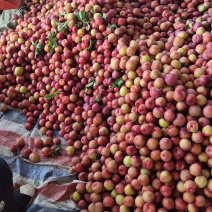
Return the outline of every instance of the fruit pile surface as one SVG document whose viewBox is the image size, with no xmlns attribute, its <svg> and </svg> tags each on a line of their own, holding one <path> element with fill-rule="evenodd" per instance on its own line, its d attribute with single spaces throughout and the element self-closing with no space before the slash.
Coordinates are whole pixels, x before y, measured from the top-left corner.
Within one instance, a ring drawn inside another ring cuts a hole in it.
<svg viewBox="0 0 212 212">
<path fill-rule="evenodd" d="M 196 212 L 200 211 L 212 212 L 212 80 L 212 2 L 208 0 L 133 0 L 34 0 L 26 2 L 30 11 L 24 11 L 23 20 L 16 15 L 12 17 L 18 24 L 15 30 L 4 31 L 0 36 L 0 91 L 1 111 L 6 112 L 9 105 L 14 108 L 22 109 L 27 118 L 26 129 L 31 130 L 35 121 L 39 118 L 40 132 L 47 138 L 37 139 L 34 146 L 42 149 L 42 154 L 46 156 L 57 154 L 60 148 L 61 139 L 53 138 L 56 130 L 67 143 L 67 153 L 72 157 L 70 173 L 78 173 L 78 180 L 85 181 L 77 184 L 72 197 L 82 212 L 101 212 L 105 211 L 118 212 L 157 212 L 180 211 Z M 39 162 L 39 154 L 26 150 L 23 156 L 35 162 Z M 10 150 L 15 151 L 25 143 L 21 137 Z"/>
</svg>

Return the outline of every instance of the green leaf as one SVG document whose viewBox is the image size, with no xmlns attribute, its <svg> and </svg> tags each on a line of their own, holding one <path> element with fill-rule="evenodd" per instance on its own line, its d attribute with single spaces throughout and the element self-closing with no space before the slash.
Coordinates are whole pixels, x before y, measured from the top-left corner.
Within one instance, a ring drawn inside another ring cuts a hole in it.
<svg viewBox="0 0 212 212">
<path fill-rule="evenodd" d="M 64 33 L 65 31 L 68 27 L 68 23 L 63 25 L 62 25 L 58 27 L 58 32 Z"/>
<path fill-rule="evenodd" d="M 57 36 L 56 38 L 57 33 L 55 30 L 55 33 L 53 33 L 51 32 L 49 37 L 47 37 L 48 39 L 48 45 L 50 48 L 50 52 L 48 53 L 53 54 L 55 48 L 58 46 L 57 41 Z"/>
<path fill-rule="evenodd" d="M 84 11 L 80 11 L 79 14 L 80 20 L 83 20 L 84 16 Z"/>
<path fill-rule="evenodd" d="M 65 29 L 64 26 L 59 26 L 58 28 L 58 32 L 64 33 Z"/>
<path fill-rule="evenodd" d="M 88 12 L 87 12 L 84 10 L 82 11 L 83 15 L 83 20 L 86 20 L 88 17 Z"/>
<path fill-rule="evenodd" d="M 37 49 L 41 49 L 45 47 L 43 46 L 45 45 L 39 44 L 37 45 Z"/>
<path fill-rule="evenodd" d="M 79 12 L 78 11 L 77 16 L 78 20 L 83 21 L 88 17 L 88 13 L 84 10 Z"/>
<path fill-rule="evenodd" d="M 53 155 L 56 153 L 54 151 L 49 151 L 51 152 L 48 154 Z"/>
<path fill-rule="evenodd" d="M 79 21 L 84 22 L 88 19 L 88 11 L 87 13 L 84 9 L 83 11 L 79 11 L 76 15 Z"/>
<path fill-rule="evenodd" d="M 88 12 L 87 12 L 83 10 L 83 11 L 78 12 L 77 15 L 78 20 L 82 22 L 74 25 L 80 27 L 82 27 L 82 29 L 85 29 L 86 26 L 88 26 L 88 30 L 90 30 L 90 21 L 93 19 L 89 19 L 88 16 Z"/>
<path fill-rule="evenodd" d="M 42 50 L 44 46 L 42 44 L 38 44 L 36 47 L 35 54 L 36 59 L 38 55 L 41 54 Z"/>
<path fill-rule="evenodd" d="M 19 153 L 18 152 L 14 152 L 13 155 L 14 157 L 19 155 Z"/>
<path fill-rule="evenodd" d="M 38 180 L 34 180 L 34 186 L 37 187 L 40 185 L 39 181 Z"/>
<path fill-rule="evenodd" d="M 47 37 L 47 39 L 51 40 L 52 39 L 56 36 L 56 29 L 54 33 L 50 32 L 50 36 Z"/>
<path fill-rule="evenodd" d="M 48 94 L 44 96 L 46 99 L 52 99 L 61 91 L 56 91 L 56 92 L 52 94 Z"/>
<path fill-rule="evenodd" d="M 61 149 L 61 145 L 58 145 L 55 149 L 55 150 L 50 152 L 51 155 L 61 155 L 61 152 L 58 151 Z"/>
<path fill-rule="evenodd" d="M 108 26 L 110 29 L 115 28 L 115 29 L 118 28 L 117 25 L 113 24 L 113 25 L 108 24 Z"/>
<path fill-rule="evenodd" d="M 78 12 L 76 15 L 78 19 L 78 20 L 82 21 L 82 17 L 81 12 Z"/>
<path fill-rule="evenodd" d="M 105 37 L 104 36 L 103 40 L 108 38 L 109 35 Z"/>
<path fill-rule="evenodd" d="M 91 89 L 93 86 L 95 82 L 95 79 L 92 79 L 89 83 L 89 84 L 84 87 L 87 89 Z"/>
<path fill-rule="evenodd" d="M 60 150 L 61 149 L 61 145 L 58 145 L 55 149 L 54 151 L 56 152 Z"/>
<path fill-rule="evenodd" d="M 69 21 L 66 21 L 62 23 L 55 21 L 55 22 L 58 27 L 58 32 L 64 33 L 65 31 L 68 27 L 68 25 Z"/>
<path fill-rule="evenodd" d="M 99 160 L 101 157 L 101 156 L 97 150 L 97 152 L 95 160 Z"/>
<path fill-rule="evenodd" d="M 50 50 L 50 54 L 53 54 L 54 49 L 58 46 L 57 41 L 55 40 L 52 41 L 52 46 Z"/>
<path fill-rule="evenodd" d="M 177 10 L 177 12 L 181 9 L 180 6 L 179 6 Z"/>
<path fill-rule="evenodd" d="M 106 19 L 107 18 L 105 13 L 104 14 L 103 12 L 102 17 L 105 21 Z"/>
<path fill-rule="evenodd" d="M 79 24 L 75 24 L 75 26 L 80 27 L 82 26 L 82 23 L 77 23 Z"/>
<path fill-rule="evenodd" d="M 96 42 L 96 40 L 90 40 L 90 42 L 89 47 L 85 48 L 88 50 L 92 50 L 93 46 Z"/>
<path fill-rule="evenodd" d="M 181 67 L 184 67 L 186 63 L 181 63 Z"/>
<path fill-rule="evenodd" d="M 120 78 L 118 79 L 114 82 L 112 84 L 112 88 L 119 87 L 121 87 L 124 82 L 122 79 L 123 78 Z"/>
<path fill-rule="evenodd" d="M 44 47 L 45 46 L 41 44 L 37 44 L 38 42 L 39 41 L 33 42 L 32 40 L 31 44 L 32 42 L 32 45 L 36 46 L 35 53 L 35 57 L 36 59 L 38 55 L 41 54 L 42 50 Z"/>
<path fill-rule="evenodd" d="M 89 31 L 90 29 L 90 24 L 87 24 L 88 28 Z"/>
<path fill-rule="evenodd" d="M 94 7 L 92 7 L 91 12 L 93 14 L 95 14 L 96 13 Z"/>
<path fill-rule="evenodd" d="M 67 14 L 65 10 L 63 13 L 59 14 L 59 17 L 62 17 L 66 15 Z"/>
<path fill-rule="evenodd" d="M 95 98 L 94 102 L 97 103 L 101 102 L 100 101 L 98 96 L 97 98 Z"/>
<path fill-rule="evenodd" d="M 35 42 L 31 41 L 32 45 L 35 46 L 37 45 L 38 41 Z"/>
<path fill-rule="evenodd" d="M 53 94 L 51 94 L 45 95 L 46 100 L 47 99 L 52 99 L 56 96 L 55 93 Z"/>
<path fill-rule="evenodd" d="M 55 22 L 57 26 L 58 26 L 62 24 L 63 24 L 63 23 L 56 21 Z"/>
</svg>

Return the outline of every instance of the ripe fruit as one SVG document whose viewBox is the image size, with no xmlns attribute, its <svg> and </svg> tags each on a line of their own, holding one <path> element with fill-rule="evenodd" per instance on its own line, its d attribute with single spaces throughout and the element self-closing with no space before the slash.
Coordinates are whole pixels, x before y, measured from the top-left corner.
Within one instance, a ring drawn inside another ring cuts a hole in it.
<svg viewBox="0 0 212 212">
<path fill-rule="evenodd" d="M 34 147 L 37 148 L 41 148 L 43 146 L 43 142 L 40 138 L 36 138 L 34 141 Z"/>
<path fill-rule="evenodd" d="M 75 151 L 75 148 L 72 146 L 68 146 L 66 149 L 67 154 L 70 155 L 74 155 Z"/>
<path fill-rule="evenodd" d="M 17 146 L 13 145 L 10 147 L 10 151 L 13 153 L 16 153 L 18 150 Z"/>
<path fill-rule="evenodd" d="M 40 158 L 39 154 L 37 153 L 31 153 L 29 156 L 29 160 L 34 163 L 35 163 L 39 162 Z"/>
<path fill-rule="evenodd" d="M 16 146 L 21 148 L 24 147 L 25 143 L 24 139 L 21 137 L 17 138 L 16 139 Z"/>
<path fill-rule="evenodd" d="M 42 147 L 41 153 L 46 157 L 48 157 L 50 155 L 51 149 L 48 147 L 44 147 L 43 149 Z"/>
<path fill-rule="evenodd" d="M 43 145 L 46 146 L 51 146 L 52 145 L 53 139 L 50 137 L 45 137 L 43 140 Z"/>
<path fill-rule="evenodd" d="M 21 67 L 16 67 L 15 70 L 14 74 L 17 76 L 21 76 L 23 73 L 23 68 Z"/>
<path fill-rule="evenodd" d="M 6 112 L 8 111 L 8 108 L 6 104 L 2 104 L 1 107 L 1 112 L 5 113 Z"/>
<path fill-rule="evenodd" d="M 32 152 L 32 150 L 28 148 L 24 149 L 23 149 L 21 153 L 22 157 L 23 157 L 28 159 L 30 155 Z"/>
</svg>

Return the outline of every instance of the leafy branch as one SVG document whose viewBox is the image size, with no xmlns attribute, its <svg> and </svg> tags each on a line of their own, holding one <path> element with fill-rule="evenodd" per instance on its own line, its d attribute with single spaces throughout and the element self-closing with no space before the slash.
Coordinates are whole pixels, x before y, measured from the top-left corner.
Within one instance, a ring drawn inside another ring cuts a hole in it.
<svg viewBox="0 0 212 212">
<path fill-rule="evenodd" d="M 62 23 L 55 21 L 55 22 L 58 27 L 58 32 L 64 33 L 67 29 L 68 27 L 69 20 L 66 21 Z"/>
<path fill-rule="evenodd" d="M 122 79 L 123 78 L 120 78 L 118 79 L 114 82 L 112 84 L 112 88 L 119 87 L 121 87 L 124 82 Z"/>
<path fill-rule="evenodd" d="M 59 17 L 62 17 L 66 15 L 67 14 L 65 10 L 63 13 L 59 14 Z"/>
<path fill-rule="evenodd" d="M 84 87 L 87 89 L 91 89 L 93 86 L 95 82 L 95 79 L 92 79 L 89 83 L 89 84 Z"/>
<path fill-rule="evenodd" d="M 101 157 L 101 156 L 98 151 L 97 151 L 95 160 L 99 160 Z"/>
<path fill-rule="evenodd" d="M 102 16 L 102 17 L 105 21 L 107 18 L 105 13 L 103 13 Z"/>
<path fill-rule="evenodd" d="M 100 97 L 102 97 L 102 94 L 99 95 L 99 96 L 95 98 L 94 102 L 97 103 L 101 102 L 100 101 Z"/>
<path fill-rule="evenodd" d="M 84 10 L 79 12 L 78 11 L 77 16 L 78 20 L 83 22 L 87 20 L 88 18 L 88 12 L 87 12 Z"/>
<path fill-rule="evenodd" d="M 61 155 L 61 152 L 59 150 L 61 149 L 61 145 L 59 145 L 53 150 L 55 151 L 51 151 L 50 154 L 53 155 Z"/>
<path fill-rule="evenodd" d="M 100 101 L 99 97 L 98 97 L 96 98 L 95 98 L 94 102 L 97 103 L 101 102 Z"/>
<path fill-rule="evenodd" d="M 38 55 L 41 54 L 42 50 L 44 47 L 44 45 L 40 44 L 38 44 L 38 41 L 34 42 L 32 40 L 32 43 L 31 41 L 32 45 L 36 47 L 35 52 L 35 57 L 36 59 Z"/>
<path fill-rule="evenodd" d="M 88 46 L 86 49 L 87 50 L 91 50 L 92 51 L 93 46 L 96 42 L 96 40 L 90 40 L 89 48 Z"/>
<path fill-rule="evenodd" d="M 92 19 L 93 18 L 89 19 L 88 15 L 89 13 L 90 12 L 86 12 L 84 9 L 83 11 L 79 11 L 76 15 L 78 19 L 81 23 L 76 24 L 76 26 L 81 27 L 83 28 L 81 29 L 85 29 L 86 26 L 88 26 L 88 31 L 90 28 L 90 22 Z M 90 11 L 93 13 L 94 15 L 95 11 L 92 7 L 93 10 Z"/>
<path fill-rule="evenodd" d="M 178 12 L 181 8 L 180 6 L 179 6 L 176 12 L 177 14 Z"/>
<path fill-rule="evenodd" d="M 95 14 L 96 13 L 94 7 L 92 7 L 91 12 L 93 14 Z"/>
<path fill-rule="evenodd" d="M 48 45 L 50 48 L 50 54 L 53 54 L 54 49 L 58 46 L 57 39 L 56 34 L 57 36 L 56 30 L 55 33 L 53 33 L 51 32 L 49 37 L 47 37 L 48 41 Z"/>
<path fill-rule="evenodd" d="M 103 38 L 103 40 L 107 39 L 109 35 L 107 35 L 107 36 Z"/>
<path fill-rule="evenodd" d="M 45 95 L 44 97 L 47 99 L 52 99 L 61 91 L 57 91 L 54 93 Z"/>
<path fill-rule="evenodd" d="M 31 41 L 31 42 L 33 46 L 37 46 L 38 42 L 38 41 L 35 42 Z"/>
<path fill-rule="evenodd" d="M 108 24 L 108 26 L 110 29 L 115 28 L 115 29 L 118 28 L 117 25 L 114 24 L 110 25 L 112 24 Z"/>
</svg>

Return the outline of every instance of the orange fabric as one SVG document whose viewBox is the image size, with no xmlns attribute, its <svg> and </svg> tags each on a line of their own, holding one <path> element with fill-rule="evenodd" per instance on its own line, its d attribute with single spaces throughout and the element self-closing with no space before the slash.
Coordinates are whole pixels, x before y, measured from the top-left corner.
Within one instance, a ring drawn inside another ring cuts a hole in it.
<svg viewBox="0 0 212 212">
<path fill-rule="evenodd" d="M 0 10 L 6 10 L 13 9 L 17 9 L 19 8 L 21 4 L 21 0 L 0 0 Z"/>
</svg>

